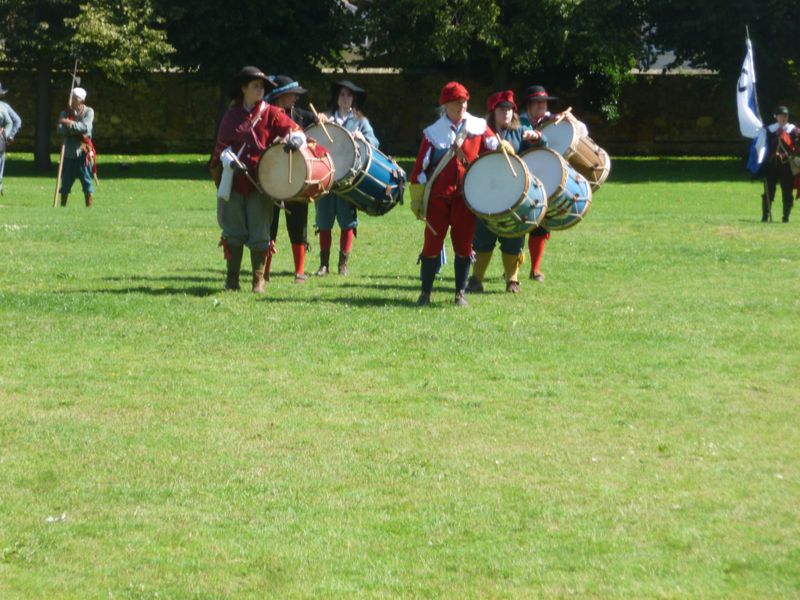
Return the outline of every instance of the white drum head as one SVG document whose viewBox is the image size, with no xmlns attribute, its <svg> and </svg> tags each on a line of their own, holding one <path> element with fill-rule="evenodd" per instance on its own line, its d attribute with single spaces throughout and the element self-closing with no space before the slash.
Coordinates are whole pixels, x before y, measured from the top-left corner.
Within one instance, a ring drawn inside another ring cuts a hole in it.
<svg viewBox="0 0 800 600">
<path fill-rule="evenodd" d="M 313 125 L 306 130 L 307 136 L 315 139 L 321 145 L 329 150 L 335 168 L 334 182 L 337 182 L 350 174 L 354 170 L 358 170 L 356 144 L 353 137 L 345 128 L 334 123 L 325 123 L 325 129 L 320 125 Z M 329 141 L 326 131 L 333 141 Z"/>
<path fill-rule="evenodd" d="M 275 144 L 264 153 L 258 164 L 258 180 L 261 186 L 270 197 L 280 200 L 286 200 L 299 195 L 304 188 L 307 175 L 307 166 L 305 158 L 301 152 L 293 151 L 291 158 L 291 178 L 289 170 L 290 155 L 284 151 L 282 144 Z"/>
<path fill-rule="evenodd" d="M 529 150 L 520 156 L 531 173 L 541 181 L 544 186 L 547 197 L 550 198 L 562 188 L 562 183 L 567 166 L 565 161 L 558 153 L 553 150 L 545 148 Z"/>
<path fill-rule="evenodd" d="M 552 123 L 545 125 L 541 131 L 547 137 L 548 147 L 554 150 L 564 156 L 577 142 L 578 137 L 576 127 L 568 117 L 561 120 L 558 124 Z"/>
<path fill-rule="evenodd" d="M 484 215 L 495 215 L 506 211 L 516 205 L 525 192 L 529 183 L 524 164 L 520 158 L 514 155 L 508 155 L 516 173 L 516 178 L 513 174 L 502 152 L 493 152 L 479 157 L 470 167 L 465 177 L 464 184 L 464 195 L 468 205 L 474 212 Z"/>
</svg>

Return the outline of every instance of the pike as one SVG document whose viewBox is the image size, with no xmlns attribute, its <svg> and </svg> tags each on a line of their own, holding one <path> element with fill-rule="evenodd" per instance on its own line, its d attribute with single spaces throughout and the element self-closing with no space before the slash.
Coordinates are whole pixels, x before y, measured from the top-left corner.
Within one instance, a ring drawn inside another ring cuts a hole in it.
<svg viewBox="0 0 800 600">
<path fill-rule="evenodd" d="M 54 208 L 58 207 L 58 196 L 59 186 L 63 168 L 63 164 L 65 156 L 65 145 L 66 141 L 63 141 L 61 147 L 60 156 L 56 181 L 54 194 L 53 205 Z M 77 75 L 78 59 L 76 58 L 72 75 L 72 81 L 67 104 L 68 108 L 72 99 L 72 94 L 76 85 L 80 85 L 80 79 Z"/>
</svg>

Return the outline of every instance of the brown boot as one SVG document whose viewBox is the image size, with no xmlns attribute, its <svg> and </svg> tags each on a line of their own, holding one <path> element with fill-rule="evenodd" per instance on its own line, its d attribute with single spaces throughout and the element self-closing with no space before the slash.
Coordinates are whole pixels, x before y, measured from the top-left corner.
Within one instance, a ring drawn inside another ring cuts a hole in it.
<svg viewBox="0 0 800 600">
<path fill-rule="evenodd" d="M 229 246 L 228 248 L 231 258 L 226 261 L 227 265 L 227 272 L 226 276 L 225 289 L 231 291 L 240 291 L 240 285 L 239 281 L 241 265 L 243 254 L 243 246 Z"/>
<path fill-rule="evenodd" d="M 338 274 L 345 276 L 348 274 L 348 261 L 349 253 L 343 252 L 345 251 L 340 251 L 339 256 L 338 270 Z"/>
<path fill-rule="evenodd" d="M 320 250 L 320 267 L 315 273 L 316 276 L 326 276 L 329 272 L 329 264 L 330 250 Z"/>
<path fill-rule="evenodd" d="M 88 193 L 90 194 L 85 194 L 85 206 L 88 208 L 93 206 L 93 198 L 92 194 Z"/>
<path fill-rule="evenodd" d="M 265 292 L 265 270 L 268 250 L 266 251 L 259 251 L 251 249 L 250 251 L 252 270 L 252 291 L 255 293 L 261 294 Z"/>
<path fill-rule="evenodd" d="M 61 195 L 61 199 L 60 203 L 62 207 L 66 207 L 67 206 L 67 202 L 69 195 L 70 194 L 63 194 L 63 192 Z"/>
</svg>

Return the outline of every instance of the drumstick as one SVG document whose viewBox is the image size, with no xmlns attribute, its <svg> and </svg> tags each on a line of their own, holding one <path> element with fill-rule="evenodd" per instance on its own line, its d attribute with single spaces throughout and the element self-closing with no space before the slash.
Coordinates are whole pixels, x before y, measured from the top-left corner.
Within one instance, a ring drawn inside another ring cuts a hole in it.
<svg viewBox="0 0 800 600">
<path fill-rule="evenodd" d="M 315 117 L 319 123 L 322 129 L 329 141 L 329 142 L 333 143 L 333 139 L 328 132 L 323 122 L 319 120 L 319 115 L 312 103 L 309 103 L 309 107 L 310 107 Z"/>
<path fill-rule="evenodd" d="M 292 182 L 292 159 L 293 151 L 290 149 L 288 153 L 289 155 L 289 164 L 288 183 L 291 184 Z"/>
<path fill-rule="evenodd" d="M 566 110 L 562 111 L 556 119 L 554 123 L 555 124 L 557 124 L 561 122 L 566 117 L 568 113 L 571 113 L 572 108 L 571 106 L 566 109 Z"/>
<path fill-rule="evenodd" d="M 498 140 L 501 149 L 505 157 L 509 167 L 514 177 L 517 177 L 517 174 L 510 160 L 510 158 L 506 149 L 502 144 L 502 140 L 499 134 L 495 134 Z"/>
<path fill-rule="evenodd" d="M 438 234 L 434 228 L 431 225 L 427 219 L 423 219 L 424 222 L 426 226 L 434 235 L 438 236 Z"/>
</svg>

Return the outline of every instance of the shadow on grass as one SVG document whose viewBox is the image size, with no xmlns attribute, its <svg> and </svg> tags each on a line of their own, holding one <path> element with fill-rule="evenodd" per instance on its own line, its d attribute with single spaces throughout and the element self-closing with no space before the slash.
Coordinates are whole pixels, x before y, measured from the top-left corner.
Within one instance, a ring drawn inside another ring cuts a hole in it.
<svg viewBox="0 0 800 600">
<path fill-rule="evenodd" d="M 208 276 L 162 276 L 158 277 L 152 276 L 138 276 L 116 277 L 107 277 L 101 278 L 102 281 L 113 282 L 196 282 L 194 283 L 210 282 L 220 280 L 219 273 L 216 277 Z M 222 274 L 222 278 L 224 278 L 224 271 L 220 271 Z"/>
<path fill-rule="evenodd" d="M 323 297 L 317 299 L 320 304 L 332 303 L 354 307 L 371 308 L 369 307 L 378 308 L 392 306 L 406 308 L 418 308 L 416 305 L 417 295 L 413 295 L 408 298 L 374 297 L 361 297 L 357 298 L 349 297 Z M 266 296 L 258 300 L 261 302 L 283 304 L 291 304 L 302 301 L 305 304 L 309 303 L 307 299 L 302 299 L 275 297 L 269 296 L 269 290 Z"/>
<path fill-rule="evenodd" d="M 175 287 L 170 286 L 166 287 L 154 287 L 140 286 L 110 289 L 94 289 L 72 290 L 60 293 L 73 294 L 95 294 L 124 295 L 140 293 L 151 296 L 192 296 L 201 298 L 215 295 L 224 291 L 221 284 L 215 287 L 201 286 Z"/>
</svg>

